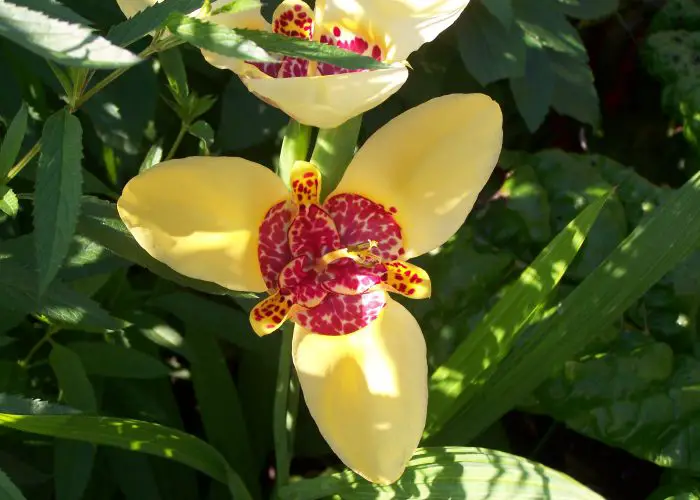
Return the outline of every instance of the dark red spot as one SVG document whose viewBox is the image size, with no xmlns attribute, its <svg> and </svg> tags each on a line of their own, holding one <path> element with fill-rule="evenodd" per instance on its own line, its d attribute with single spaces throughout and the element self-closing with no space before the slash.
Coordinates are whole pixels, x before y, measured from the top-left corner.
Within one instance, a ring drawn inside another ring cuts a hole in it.
<svg viewBox="0 0 700 500">
<path fill-rule="evenodd" d="M 333 32 L 334 36 L 339 37 L 341 35 L 341 31 L 339 27 L 337 26 L 336 25 L 333 29 Z"/>
</svg>

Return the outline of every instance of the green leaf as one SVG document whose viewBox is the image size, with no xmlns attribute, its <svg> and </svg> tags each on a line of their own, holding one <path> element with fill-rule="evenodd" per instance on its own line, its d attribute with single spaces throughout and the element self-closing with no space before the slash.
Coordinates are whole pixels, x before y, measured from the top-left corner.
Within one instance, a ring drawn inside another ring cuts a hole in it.
<svg viewBox="0 0 700 500">
<path fill-rule="evenodd" d="M 261 348 L 260 339 L 253 332 L 248 319 L 248 314 L 233 306 L 228 306 L 219 302 L 188 292 L 178 292 L 153 298 L 149 301 L 148 305 L 165 313 L 169 313 L 180 319 L 188 328 L 207 335 L 214 335 L 241 348 L 248 350 L 257 350 Z"/>
<path fill-rule="evenodd" d="M 615 13 L 619 7 L 619 0 L 557 0 L 559 4 L 558 8 L 566 15 L 574 18 L 588 20 L 595 20 Z"/>
<path fill-rule="evenodd" d="M 237 77 L 233 76 L 225 88 L 222 99 L 221 119 L 217 128 L 216 144 L 225 151 L 239 151 L 260 144 L 277 136 L 280 130 L 290 119 L 278 109 L 265 103 L 251 93 Z"/>
<path fill-rule="evenodd" d="M 139 169 L 139 174 L 151 168 L 162 161 L 163 151 L 162 143 L 159 142 L 152 145 L 146 155 Z"/>
<path fill-rule="evenodd" d="M 483 0 L 483 5 L 488 9 L 490 13 L 498 19 L 505 28 L 509 28 L 513 24 L 514 15 L 513 11 L 512 0 Z"/>
<path fill-rule="evenodd" d="M 44 13 L 13 4 L 5 0 L 0 0 L 0 36 L 3 36 L 41 56 L 66 65 L 95 68 L 115 68 L 133 65 L 141 61 L 139 57 L 132 53 L 116 46 L 83 25 L 54 18 Z"/>
<path fill-rule="evenodd" d="M 66 439 L 71 439 L 99 445 L 105 445 L 148 454 L 176 461 L 189 466 L 227 485 L 234 498 L 244 500 L 252 499 L 238 476 L 215 449 L 203 441 L 184 432 L 157 424 L 138 420 L 78 415 L 25 415 L 0 412 L 0 425 L 17 430 Z M 37 401 L 36 406 L 43 405 Z"/>
<path fill-rule="evenodd" d="M 4 137 L 0 146 L 0 181 L 4 180 L 10 170 L 15 163 L 19 154 L 27 128 L 28 110 L 26 103 L 22 103 L 21 108 L 12 120 Z"/>
<path fill-rule="evenodd" d="M 189 89 L 185 67 L 180 50 L 177 46 L 173 48 L 159 53 L 158 57 L 168 82 L 169 88 L 174 96 L 183 99 L 189 95 Z"/>
<path fill-rule="evenodd" d="M 421 448 L 415 452 L 400 480 L 392 485 L 384 486 L 373 484 L 348 471 L 297 482 L 283 488 L 279 493 L 282 500 L 313 500 L 337 494 L 345 500 L 373 498 L 412 499 L 443 499 L 466 498 L 470 500 L 520 500 L 545 498 L 575 500 L 603 500 L 600 496 L 577 482 L 568 476 L 521 457 L 502 452 L 480 448 L 447 447 L 443 448 Z"/>
<path fill-rule="evenodd" d="M 49 357 L 49 362 L 55 374 L 58 381 L 58 385 L 62 392 L 63 398 L 68 405 L 88 413 L 97 413 L 97 404 L 94 391 L 80 358 L 74 351 L 54 342 Z"/>
<path fill-rule="evenodd" d="M 22 493 L 3 470 L 0 469 L 0 496 L 5 500 L 26 500 Z"/>
<path fill-rule="evenodd" d="M 246 428 L 236 387 L 233 382 L 225 357 L 218 344 L 217 336 L 190 323 L 186 328 L 186 337 L 191 355 L 190 369 L 195 396 L 208 442 L 214 446 L 241 475 L 250 488 L 254 491 L 259 471 L 253 470 L 250 461 L 251 452 Z"/>
<path fill-rule="evenodd" d="M 42 150 L 38 165 L 34 203 L 35 246 L 38 268 L 39 293 L 43 293 L 56 275 L 67 255 L 77 222 L 80 203 L 82 180 L 82 129 L 78 119 L 64 109 L 49 117 L 45 125 L 42 134 Z"/>
<path fill-rule="evenodd" d="M 45 316 L 53 323 L 86 330 L 103 332 L 107 330 L 116 330 L 124 327 L 123 321 L 114 318 L 101 308 L 99 304 L 67 287 L 57 280 L 50 284 L 47 290 L 39 297 L 35 288 L 36 278 L 35 274 L 16 263 L 14 259 L 0 258 L 0 295 L 4 307 L 27 314 L 31 312 Z"/>
<path fill-rule="evenodd" d="M 580 36 L 576 29 L 569 23 L 557 7 L 557 0 L 513 0 L 513 5 L 516 15 L 516 22 L 525 33 L 528 45 L 534 47 L 547 47 L 555 51 L 565 53 L 584 62 L 588 60 L 587 53 Z"/>
<path fill-rule="evenodd" d="M 87 374 L 109 377 L 144 379 L 167 377 L 170 373 L 170 369 L 160 361 L 153 357 L 138 350 L 104 342 L 72 342 L 68 347 L 77 354 Z"/>
<path fill-rule="evenodd" d="M 535 325 L 528 331 L 527 340 L 510 354 L 500 365 L 496 373 L 478 394 L 469 401 L 460 416 L 470 422 L 469 435 L 475 436 L 516 404 L 551 375 L 551 370 L 571 359 L 598 335 L 611 325 L 656 282 L 685 258 L 695 248 L 700 237 L 700 174 L 696 174 L 680 189 L 671 195 L 664 204 L 644 219 L 604 262 L 599 266 L 572 292 L 560 304 L 555 313 Z"/>
<path fill-rule="evenodd" d="M 459 346 L 448 360 L 435 370 L 430 380 L 430 392 L 426 434 L 434 433 L 485 385 L 494 374 L 524 327 L 546 304 L 547 298 L 559 282 L 581 247 L 608 198 L 604 196 L 588 206 L 555 237 L 486 315 L 476 328 Z"/>
<path fill-rule="evenodd" d="M 592 71 L 588 64 L 578 59 L 562 53 L 552 51 L 549 55 L 551 66 L 554 72 L 554 88 L 552 98 L 552 107 L 560 114 L 569 116 L 581 122 L 596 127 L 600 124 L 600 105 Z"/>
<path fill-rule="evenodd" d="M 54 445 L 54 480 L 56 500 L 73 500 L 82 498 L 92 475 L 96 449 L 90 444 L 69 440 L 57 439 Z"/>
<path fill-rule="evenodd" d="M 620 447 L 637 456 L 662 466 L 700 472 L 700 461 L 695 452 L 700 444 L 698 436 L 700 411 L 695 405 L 688 404 L 690 396 L 700 382 L 700 360 L 686 354 L 675 354 L 670 346 L 641 331 L 625 331 L 614 343 L 604 350 L 589 350 L 582 356 L 567 362 L 563 370 L 548 380 L 534 392 L 537 413 L 543 411 L 580 433 L 615 447 Z"/>
<path fill-rule="evenodd" d="M 545 244 L 551 239 L 550 210 L 547 193 L 540 183 L 534 170 L 529 164 L 518 164 L 510 173 L 508 177 L 504 182 L 499 192 L 504 198 L 508 209 L 518 213 L 523 218 L 529 238 L 534 242 Z"/>
<path fill-rule="evenodd" d="M 547 52 L 543 49 L 528 47 L 526 55 L 525 71 L 524 76 L 510 79 L 510 87 L 521 115 L 522 115 L 529 130 L 534 133 L 542 124 L 549 110 L 553 95 L 555 81 L 553 72 Z"/>
<path fill-rule="evenodd" d="M 201 49 L 208 50 L 224 56 L 232 57 L 249 61 L 269 62 L 277 60 L 267 53 L 273 53 L 327 63 L 349 69 L 383 69 L 391 66 L 367 56 L 360 55 L 337 47 L 263 31 L 239 29 L 235 30 L 179 14 L 172 14 L 167 23 L 168 29 L 177 37 Z"/>
<path fill-rule="evenodd" d="M 199 120 L 194 123 L 188 128 L 188 132 L 195 137 L 199 139 L 208 147 L 212 145 L 214 141 L 215 132 L 211 126 L 206 122 L 202 120 Z"/>
<path fill-rule="evenodd" d="M 108 32 L 107 37 L 112 43 L 125 47 L 146 36 L 158 28 L 162 27 L 170 14 L 177 12 L 185 14 L 189 14 L 202 6 L 203 0 L 164 0 L 156 4 L 149 6 L 125 21 L 112 27 Z"/>
<path fill-rule="evenodd" d="M 526 60 L 526 46 L 523 39 L 524 34 L 519 27 L 510 23 L 504 26 L 489 8 L 490 3 L 472 2 L 457 22 L 458 48 L 463 62 L 466 68 L 476 79 L 483 86 L 505 78 L 520 77 L 524 75 Z"/>
<path fill-rule="evenodd" d="M 160 500 L 163 498 L 160 494 L 155 478 L 152 467 L 149 461 L 148 457 L 116 449 L 105 450 L 110 467 L 111 473 L 123 493 L 126 500 Z"/>
<path fill-rule="evenodd" d="M 97 243 L 123 258 L 146 268 L 164 278 L 206 293 L 217 294 L 228 294 L 233 293 L 216 284 L 186 277 L 176 272 L 164 264 L 156 260 L 140 247 L 118 216 L 115 204 L 90 197 L 83 197 L 81 207 L 81 214 L 77 229 L 79 234 Z"/>
<path fill-rule="evenodd" d="M 80 413 L 76 410 L 69 407 L 36 399 L 30 399 L 5 393 L 0 393 L 0 413 L 7 413 L 15 415 L 68 415 Z"/>
<path fill-rule="evenodd" d="M 7 186 L 0 185 L 0 210 L 11 217 L 15 217 L 18 213 L 19 209 L 19 201 L 16 195 L 12 189 Z"/>
</svg>

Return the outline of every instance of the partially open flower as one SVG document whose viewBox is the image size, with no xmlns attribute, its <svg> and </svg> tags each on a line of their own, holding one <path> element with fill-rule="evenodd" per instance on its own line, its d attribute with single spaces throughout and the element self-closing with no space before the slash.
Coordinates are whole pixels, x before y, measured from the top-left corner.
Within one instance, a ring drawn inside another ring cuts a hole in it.
<svg viewBox="0 0 700 500">
<path fill-rule="evenodd" d="M 271 24 L 262 17 L 259 9 L 214 15 L 206 20 L 229 27 L 270 31 L 284 35 L 333 45 L 389 63 L 391 67 L 375 70 L 348 70 L 330 64 L 310 62 L 304 59 L 284 57 L 277 63 L 260 63 L 248 62 L 206 51 L 201 51 L 208 62 L 217 67 L 235 72 L 248 89 L 266 102 L 277 107 L 301 123 L 322 128 L 337 127 L 349 119 L 381 104 L 401 87 L 408 77 L 405 59 L 423 44 L 433 40 L 456 20 L 468 4 L 470 0 L 316 0 L 314 11 L 302 0 L 284 0 L 274 12 Z M 128 16 L 156 0 L 118 0 L 120 7 Z"/>
<path fill-rule="evenodd" d="M 502 139 L 500 107 L 482 94 L 444 96 L 407 111 L 376 132 L 359 150 L 335 191 L 322 204 L 319 198 L 321 178 L 314 165 L 298 161 L 292 173 L 291 192 L 268 168 L 239 158 L 194 157 L 164 162 L 130 180 L 118 202 L 119 214 L 136 239 L 150 254 L 182 274 L 218 283 L 230 289 L 269 293 L 250 313 L 251 325 L 259 335 L 269 334 L 287 320 L 294 321 L 293 359 L 309 410 L 326 440 L 345 464 L 371 481 L 387 484 L 399 478 L 422 435 L 427 407 L 427 373 L 425 343 L 418 323 L 404 307 L 390 298 L 387 291 L 413 298 L 428 298 L 431 284 L 426 272 L 406 261 L 443 244 L 463 223 L 498 160 Z"/>
</svg>

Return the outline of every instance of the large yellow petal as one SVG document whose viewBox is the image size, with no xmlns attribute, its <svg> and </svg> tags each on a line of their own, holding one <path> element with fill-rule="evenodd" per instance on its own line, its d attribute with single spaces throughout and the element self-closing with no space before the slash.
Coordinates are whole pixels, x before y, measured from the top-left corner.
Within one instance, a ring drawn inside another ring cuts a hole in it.
<svg viewBox="0 0 700 500">
<path fill-rule="evenodd" d="M 383 102 L 398 90 L 408 77 L 408 71 L 402 64 L 397 64 L 390 68 L 380 70 L 359 72 L 322 76 L 290 78 L 240 78 L 249 90 L 268 103 L 279 108 L 292 118 L 304 124 L 321 128 L 334 128 L 355 116 L 375 107 Z"/>
<path fill-rule="evenodd" d="M 345 27 L 351 31 L 364 34 L 374 40 L 382 41 L 386 49 L 384 60 L 391 61 L 401 61 L 407 58 L 410 53 L 418 49 L 421 45 L 434 39 L 443 31 L 453 24 L 468 4 L 470 0 L 325 0 L 326 5 L 323 16 L 323 24 L 327 27 L 337 24 Z"/>
<path fill-rule="evenodd" d="M 257 259 L 258 230 L 267 211 L 275 204 L 288 198 L 289 194 L 282 181 L 269 170 L 255 163 L 239 158 L 211 157 L 191 157 L 164 162 L 133 178 L 126 186 L 118 202 L 119 215 L 140 245 L 152 256 L 184 275 L 217 283 L 230 289 L 261 292 L 266 290 Z"/>
<path fill-rule="evenodd" d="M 321 433 L 339 458 L 349 467 L 370 481 L 382 484 L 392 483 L 399 478 L 420 440 L 424 428 L 427 403 L 427 367 L 425 342 L 418 323 L 404 307 L 391 299 L 377 321 L 360 331 L 344 336 L 325 336 L 307 332 L 299 326 L 294 327 L 293 358 L 306 403 Z"/>
<path fill-rule="evenodd" d="M 429 251 L 444 243 L 463 223 L 497 163 L 502 143 L 502 116 L 499 105 L 483 94 L 454 94 L 436 98 L 402 114 L 377 131 L 359 150 L 334 193 L 357 193 L 388 207 L 395 207 L 398 211 L 395 216 L 402 229 L 407 259 Z"/>
</svg>

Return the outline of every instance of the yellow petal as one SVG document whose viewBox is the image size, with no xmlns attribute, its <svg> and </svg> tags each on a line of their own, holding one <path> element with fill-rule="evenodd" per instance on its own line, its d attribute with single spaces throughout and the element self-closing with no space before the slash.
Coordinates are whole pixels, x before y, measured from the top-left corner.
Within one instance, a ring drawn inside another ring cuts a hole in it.
<svg viewBox="0 0 700 500">
<path fill-rule="evenodd" d="M 120 216 L 139 244 L 151 255 L 182 274 L 195 278 L 217 283 L 230 289 L 258 292 L 266 290 L 257 259 L 258 231 L 266 212 L 275 204 L 288 198 L 288 192 L 282 181 L 269 170 L 255 163 L 239 158 L 211 157 L 192 157 L 164 162 L 133 178 L 126 186 L 117 204 Z"/>
<path fill-rule="evenodd" d="M 117 0 L 118 5 L 123 13 L 129 18 L 148 7 L 154 5 L 163 0 Z"/>
<path fill-rule="evenodd" d="M 354 116 L 369 110 L 383 102 L 400 88 L 408 77 L 408 71 L 403 65 L 398 64 L 388 69 L 323 76 L 288 78 L 240 78 L 249 90 L 270 104 L 279 108 L 292 118 L 304 124 L 321 128 L 335 128 Z"/>
<path fill-rule="evenodd" d="M 264 31 L 271 31 L 271 26 L 263 17 L 259 7 L 252 9 L 238 12 L 218 14 L 206 20 L 233 29 L 250 29 Z M 210 51 L 201 50 L 203 57 L 212 65 L 221 69 L 228 69 L 234 72 L 240 76 L 248 76 L 264 78 L 270 78 L 253 65 L 248 64 L 242 60 L 236 58 L 224 56 Z M 228 2 L 231 0 L 221 0 L 220 1 Z"/>
<path fill-rule="evenodd" d="M 392 483 L 399 478 L 419 442 L 424 428 L 427 403 L 427 367 L 425 342 L 418 323 L 404 307 L 391 299 L 377 320 L 366 328 L 345 336 L 325 336 L 307 332 L 299 326 L 294 327 L 293 358 L 307 405 L 321 433 L 339 458 L 349 467 L 370 481 L 382 484 Z"/>
<path fill-rule="evenodd" d="M 381 41 L 386 49 L 384 60 L 392 62 L 405 60 L 410 53 L 418 49 L 422 44 L 432 41 L 443 31 L 453 24 L 468 4 L 470 0 L 327 0 L 323 16 L 323 23 L 326 28 L 335 24 L 345 27 L 351 31 L 364 34 L 371 39 Z"/>
<path fill-rule="evenodd" d="M 402 114 L 377 131 L 359 150 L 332 196 L 341 193 L 357 193 L 385 206 L 397 208 L 395 217 L 402 229 L 406 260 L 437 248 L 456 232 L 463 223 L 496 165 L 502 145 L 502 116 L 499 105 L 483 94 L 454 94 L 436 98 Z"/>
</svg>

